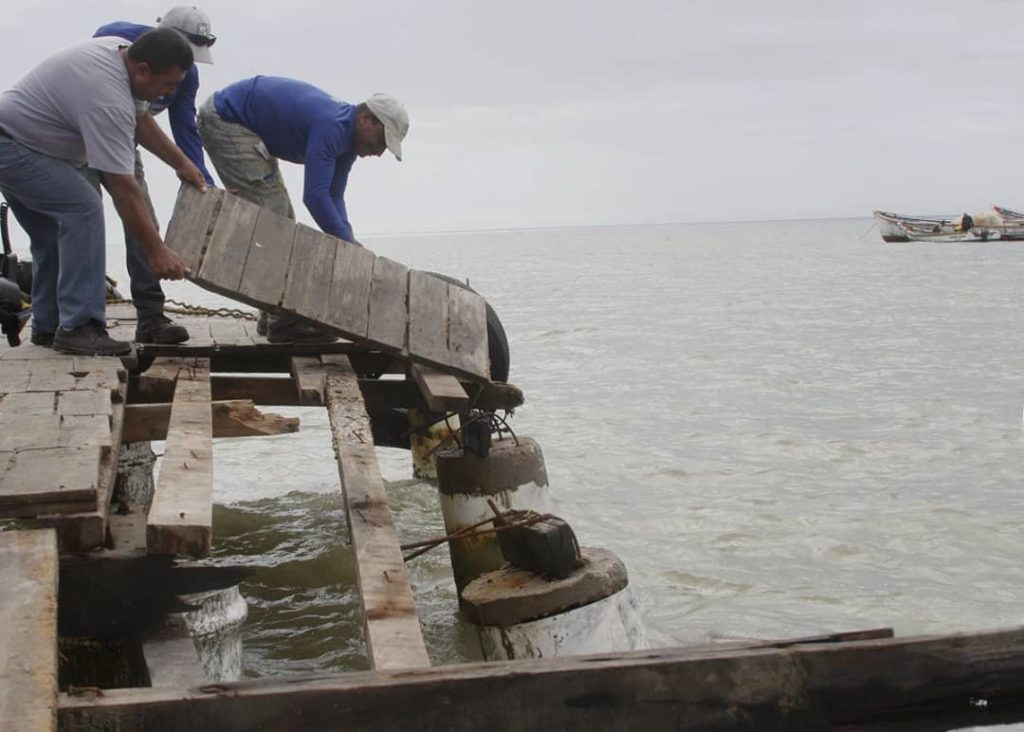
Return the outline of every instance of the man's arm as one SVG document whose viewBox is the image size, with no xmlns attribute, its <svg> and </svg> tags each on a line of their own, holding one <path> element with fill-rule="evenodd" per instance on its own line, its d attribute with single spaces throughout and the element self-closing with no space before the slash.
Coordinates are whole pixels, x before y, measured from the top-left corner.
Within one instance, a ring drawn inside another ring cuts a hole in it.
<svg viewBox="0 0 1024 732">
<path fill-rule="evenodd" d="M 175 170 L 179 178 L 188 183 L 194 185 L 202 191 L 206 190 L 206 181 L 202 173 L 196 166 L 172 140 L 166 135 L 152 116 L 147 113 L 138 117 L 136 123 L 136 139 L 137 143 L 158 157 Z"/>
<path fill-rule="evenodd" d="M 119 215 L 130 233 L 141 243 L 153 272 L 161 279 L 181 279 L 190 271 L 181 259 L 165 245 L 153 221 L 139 185 L 133 175 L 102 173 L 104 185 L 110 194 Z"/>
<path fill-rule="evenodd" d="M 312 128 L 309 132 L 305 157 L 304 184 L 303 202 L 319 227 L 326 233 L 350 242 L 353 235 L 344 206 L 339 207 L 334 197 L 337 187 L 335 180 L 339 154 L 344 154 L 342 139 L 343 135 L 332 125 L 320 125 Z M 344 183 L 340 189 L 343 202 Z M 343 179 L 347 181 L 347 172 Z"/>
<path fill-rule="evenodd" d="M 197 131 L 195 101 L 199 83 L 198 74 L 193 67 L 179 86 L 172 102 L 168 108 L 168 113 L 172 135 L 176 144 L 202 173 L 208 185 L 213 187 L 214 181 L 205 164 L 203 148 Z"/>
</svg>

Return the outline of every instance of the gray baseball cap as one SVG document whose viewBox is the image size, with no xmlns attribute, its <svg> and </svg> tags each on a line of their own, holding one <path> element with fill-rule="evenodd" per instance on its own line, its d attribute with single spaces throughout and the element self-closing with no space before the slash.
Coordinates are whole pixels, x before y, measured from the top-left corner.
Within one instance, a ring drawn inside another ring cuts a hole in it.
<svg viewBox="0 0 1024 732">
<path fill-rule="evenodd" d="M 209 64 L 213 63 L 210 47 L 215 43 L 217 37 L 212 34 L 209 17 L 202 11 L 194 6 L 176 6 L 171 9 L 161 18 L 156 19 L 159 27 L 170 28 L 176 30 L 186 37 L 192 47 L 195 62 Z"/>
</svg>

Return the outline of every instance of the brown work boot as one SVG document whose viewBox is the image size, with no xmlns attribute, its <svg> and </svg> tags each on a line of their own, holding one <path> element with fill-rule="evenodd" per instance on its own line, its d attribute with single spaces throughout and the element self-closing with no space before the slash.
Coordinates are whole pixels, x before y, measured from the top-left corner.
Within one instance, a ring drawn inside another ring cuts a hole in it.
<svg viewBox="0 0 1024 732">
<path fill-rule="evenodd" d="M 95 321 L 89 321 L 73 329 L 58 328 L 53 341 L 54 350 L 64 353 L 83 355 L 108 356 L 124 355 L 132 351 L 130 342 L 115 340 L 109 337 L 106 327 Z"/>
</svg>

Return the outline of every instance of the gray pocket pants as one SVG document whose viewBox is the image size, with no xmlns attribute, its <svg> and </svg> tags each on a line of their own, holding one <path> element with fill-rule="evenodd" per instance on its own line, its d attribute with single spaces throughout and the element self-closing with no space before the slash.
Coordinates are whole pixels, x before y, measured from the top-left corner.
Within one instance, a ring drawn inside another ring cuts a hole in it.
<svg viewBox="0 0 1024 732">
<path fill-rule="evenodd" d="M 279 168 L 278 160 L 270 154 L 260 137 L 243 125 L 225 121 L 217 112 L 211 95 L 201 106 L 197 115 L 197 128 L 205 149 L 226 189 L 244 199 L 294 220 L 295 214 Z"/>
</svg>

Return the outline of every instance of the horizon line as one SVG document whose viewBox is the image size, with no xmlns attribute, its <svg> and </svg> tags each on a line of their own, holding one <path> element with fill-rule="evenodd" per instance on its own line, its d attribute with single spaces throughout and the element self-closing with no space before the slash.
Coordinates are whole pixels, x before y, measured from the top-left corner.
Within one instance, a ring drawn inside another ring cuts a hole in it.
<svg viewBox="0 0 1024 732">
<path fill-rule="evenodd" d="M 477 233 L 486 233 L 524 231 L 546 231 L 570 229 L 645 227 L 666 226 L 685 226 L 719 224 L 741 224 L 826 221 L 865 220 L 873 219 L 873 214 L 864 216 L 827 216 L 784 218 L 769 218 L 687 221 L 675 221 L 632 223 L 572 224 L 514 227 L 500 226 L 481 228 L 422 230 L 395 232 L 378 232 L 365 234 L 366 237 L 385 237 Z"/>
</svg>

